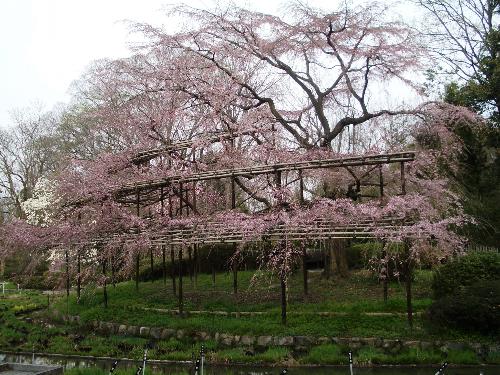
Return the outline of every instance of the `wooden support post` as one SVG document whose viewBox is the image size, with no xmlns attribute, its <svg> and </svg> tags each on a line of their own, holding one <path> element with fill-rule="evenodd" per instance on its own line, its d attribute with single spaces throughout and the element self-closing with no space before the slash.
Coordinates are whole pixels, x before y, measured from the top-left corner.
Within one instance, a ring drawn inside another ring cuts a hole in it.
<svg viewBox="0 0 500 375">
<path fill-rule="evenodd" d="M 388 263 L 385 258 L 386 258 L 387 254 L 385 248 L 385 243 L 382 245 L 384 246 L 384 250 L 382 252 L 382 257 L 384 260 L 384 265 L 385 263 L 383 274 L 383 295 L 384 303 L 387 303 L 388 297 L 388 284 L 389 274 Z"/>
<path fill-rule="evenodd" d="M 66 272 L 66 292 L 67 298 L 69 298 L 70 290 L 70 281 L 69 262 L 69 252 L 66 248 L 65 253 Z"/>
<path fill-rule="evenodd" d="M 166 247 L 163 243 L 161 246 L 162 258 L 162 274 L 164 285 L 166 285 L 167 276 L 166 267 Z M 160 214 L 162 218 L 165 214 L 165 210 L 164 193 L 164 189 L 162 186 L 160 189 Z"/>
<path fill-rule="evenodd" d="M 135 276 L 136 286 L 136 291 L 138 291 L 139 287 L 139 277 L 140 269 L 139 271 L 140 265 L 140 259 L 139 254 L 140 253 L 136 254 Z"/>
<path fill-rule="evenodd" d="M 197 283 L 199 267 L 199 258 L 198 245 L 196 244 L 193 245 L 194 251 L 194 267 L 193 271 L 194 273 L 194 277 L 195 287 L 197 287 Z"/>
<path fill-rule="evenodd" d="M 170 245 L 170 249 L 171 271 L 172 289 L 174 297 L 177 293 L 176 279 L 175 268 L 176 270 L 175 263 L 175 258 L 174 245 Z M 168 200 L 169 202 L 168 213 L 170 218 L 173 218 L 173 209 L 172 194 L 169 190 Z"/>
<path fill-rule="evenodd" d="M 179 252 L 179 279 L 178 298 L 179 314 L 182 315 L 183 313 L 183 266 L 182 262 L 183 258 L 183 251 L 182 247 L 180 247 Z"/>
<path fill-rule="evenodd" d="M 276 187 L 279 189 L 281 189 L 282 185 L 282 179 L 281 170 L 280 172 L 279 170 L 275 172 L 275 179 Z M 280 199 L 279 197 L 278 206 L 281 206 L 284 202 L 281 201 L 281 197 Z"/>
<path fill-rule="evenodd" d="M 111 258 L 111 277 L 113 288 L 116 288 L 115 269 L 115 259 L 113 255 Z"/>
<path fill-rule="evenodd" d="M 302 170 L 299 170 L 299 201 L 300 205 L 304 205 L 305 201 L 304 200 L 304 185 L 302 173 Z"/>
<path fill-rule="evenodd" d="M 162 257 L 162 273 L 164 285 L 166 285 L 167 278 L 166 269 L 166 247 L 165 245 L 161 245 Z"/>
<path fill-rule="evenodd" d="M 307 252 L 306 245 L 307 244 L 303 243 L 301 244 L 302 248 L 302 257 L 303 279 L 303 287 L 304 295 L 307 296 L 308 294 L 308 281 L 307 258 Z M 299 170 L 299 201 L 301 206 L 303 206 L 305 202 L 304 199 L 304 185 L 302 173 L 302 170 Z"/>
<path fill-rule="evenodd" d="M 140 269 L 139 271 L 140 265 L 140 256 L 138 252 L 136 255 L 136 264 L 135 275 L 136 287 L 136 291 L 138 291 L 139 287 L 139 277 Z M 141 191 L 137 190 L 136 195 L 136 213 L 139 218 L 140 216 L 140 192 Z"/>
<path fill-rule="evenodd" d="M 186 212 L 186 216 L 189 216 L 190 214 L 189 196 L 189 190 L 187 186 L 185 189 L 185 202 Z"/>
<path fill-rule="evenodd" d="M 212 286 L 215 287 L 216 285 L 216 271 L 215 266 L 212 262 Z"/>
<path fill-rule="evenodd" d="M 406 183 L 405 170 L 405 166 L 404 162 L 401 162 L 400 167 L 400 173 L 401 173 L 400 177 L 401 181 L 401 194 L 404 195 L 406 194 Z"/>
<path fill-rule="evenodd" d="M 238 291 L 238 261 L 235 259 L 233 262 L 232 268 L 233 272 L 233 294 L 236 295 L 237 295 Z M 236 252 L 236 243 L 234 246 Z"/>
<path fill-rule="evenodd" d="M 231 208 L 234 209 L 236 208 L 236 193 L 235 180 L 235 176 L 231 177 Z"/>
<path fill-rule="evenodd" d="M 171 267 L 171 275 L 172 283 L 173 295 L 175 296 L 177 293 L 176 281 L 175 266 L 175 258 L 174 245 L 170 245 L 170 249 Z"/>
<path fill-rule="evenodd" d="M 193 182 L 192 191 L 192 203 L 193 209 L 196 213 L 197 207 L 197 199 L 196 186 L 196 182 Z"/>
<path fill-rule="evenodd" d="M 192 250 L 191 246 L 188 246 L 188 272 L 191 284 L 193 283 L 193 269 L 194 267 L 192 254 Z"/>
<path fill-rule="evenodd" d="M 79 305 L 81 298 L 81 253 L 79 249 L 77 252 L 77 302 Z"/>
<path fill-rule="evenodd" d="M 215 289 L 216 283 L 216 270 L 215 263 L 212 259 L 217 258 L 214 253 L 215 251 L 213 246 L 210 251 L 208 259 L 210 259 L 211 268 L 212 274 L 212 287 L 214 287 Z"/>
<path fill-rule="evenodd" d="M 102 263 L 103 281 L 103 291 L 104 303 L 104 307 L 107 308 L 108 306 L 108 302 L 107 283 L 106 268 L 106 264 L 107 260 L 105 259 L 103 259 Z"/>
<path fill-rule="evenodd" d="M 237 247 L 236 243 L 233 243 L 233 262 L 232 266 L 233 276 L 233 294 L 237 296 L 238 290 L 238 261 L 236 251 L 237 253 Z M 231 208 L 234 209 L 236 208 L 236 193 L 235 178 L 231 176 Z"/>
<path fill-rule="evenodd" d="M 308 279 L 307 260 L 307 252 L 306 245 L 302 243 L 302 257 L 303 277 L 303 285 L 304 295 L 308 296 Z"/>
<path fill-rule="evenodd" d="M 280 276 L 281 294 L 281 323 L 286 326 L 287 320 L 287 308 L 286 287 L 286 278 L 285 274 Z"/>
<path fill-rule="evenodd" d="M 378 166 L 379 172 L 379 177 L 380 193 L 380 197 L 384 197 L 384 181 L 383 176 L 382 165 L 380 165 Z"/>
<path fill-rule="evenodd" d="M 169 217 L 172 218 L 173 216 L 173 209 L 172 194 L 173 193 L 169 192 L 168 201 L 169 199 L 169 208 L 168 206 L 169 213 Z"/>
<path fill-rule="evenodd" d="M 413 317 L 412 294 L 412 265 L 410 257 L 410 245 L 408 240 L 404 240 L 404 245 L 405 249 L 404 250 L 406 261 L 406 291 L 407 309 L 407 313 L 408 323 L 411 329 L 413 329 Z"/>
<path fill-rule="evenodd" d="M 183 187 L 183 182 L 179 183 L 179 195 L 178 193 L 179 201 L 179 216 L 183 216 L 183 211 L 184 207 L 183 202 L 183 196 L 184 192 Z"/>
<path fill-rule="evenodd" d="M 153 247 L 151 247 L 150 250 L 150 260 L 151 278 L 151 282 L 154 282 L 154 260 Z"/>
</svg>

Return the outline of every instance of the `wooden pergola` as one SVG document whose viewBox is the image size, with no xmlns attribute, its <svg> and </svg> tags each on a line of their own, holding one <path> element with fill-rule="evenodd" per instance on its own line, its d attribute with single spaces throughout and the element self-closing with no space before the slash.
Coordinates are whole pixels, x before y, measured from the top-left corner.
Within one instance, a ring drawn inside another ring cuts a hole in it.
<svg viewBox="0 0 500 375">
<path fill-rule="evenodd" d="M 345 168 L 355 180 L 356 192 L 360 194 L 361 186 L 373 171 L 378 171 L 378 183 L 366 183 L 371 186 L 378 186 L 380 198 L 384 196 L 384 180 L 381 166 L 385 164 L 395 164 L 400 166 L 400 186 L 402 195 L 406 193 L 405 163 L 415 161 L 415 152 L 403 152 L 342 158 L 315 159 L 224 169 L 199 171 L 184 173 L 173 173 L 166 177 L 129 183 L 113 188 L 112 198 L 119 203 L 136 206 L 137 215 L 141 215 L 141 208 L 160 202 L 162 214 L 167 215 L 172 219 L 179 217 L 198 214 L 195 184 L 213 180 L 229 180 L 231 188 L 231 209 L 236 209 L 236 178 L 250 178 L 265 175 L 270 176 L 278 188 L 283 187 L 282 174 L 296 173 L 297 177 L 294 181 L 299 183 L 299 202 L 304 205 L 304 192 L 303 171 L 318 169 Z M 191 247 L 197 255 L 197 246 L 202 245 L 227 244 L 265 242 L 280 243 L 280 241 L 320 241 L 334 239 L 365 239 L 385 237 L 396 238 L 402 227 L 412 224 L 401 218 L 386 218 L 377 220 L 363 220 L 346 224 L 336 223 L 330 220 L 320 220 L 292 225 L 281 223 L 270 225 L 269 230 L 256 234 L 241 228 L 228 228 L 227 224 L 209 219 L 202 223 L 189 226 L 171 225 L 151 233 L 123 233 L 95 239 L 79 245 L 102 245 L 114 239 L 125 242 L 136 240 L 139 235 L 148 237 L 152 245 L 161 247 L 163 255 L 163 263 L 165 268 L 165 250 L 169 245 L 172 267 L 175 263 L 174 247 L 178 248 L 179 270 L 179 311 L 183 312 L 182 279 L 182 266 L 183 248 L 187 247 L 191 259 Z M 131 162 L 137 165 L 148 163 L 155 158 L 183 149 L 194 148 L 193 141 L 184 141 L 162 148 L 141 151 L 133 157 Z M 243 134 L 223 133 L 209 137 L 205 142 L 212 143 L 228 140 L 233 141 L 235 137 L 252 133 L 248 132 Z M 281 280 L 282 298 L 282 321 L 286 322 L 286 281 L 282 276 Z M 307 294 L 306 250 L 304 246 L 302 258 L 304 270 L 304 289 Z M 361 176 L 355 175 L 353 167 L 372 167 Z M 179 206 L 176 212 L 172 209 L 172 197 L 179 198 Z M 136 285 L 139 281 L 139 254 L 136 258 Z M 235 292 L 237 288 L 237 268 L 233 268 Z M 170 202 L 168 213 L 164 213 L 164 203 L 166 199 Z M 172 278 L 175 294 L 175 274 Z M 153 256 L 151 250 L 151 262 L 153 265 Z M 78 278 L 78 290 L 80 290 L 80 282 Z M 77 264 L 80 270 L 80 257 Z M 105 264 L 102 270 L 105 274 Z"/>
</svg>

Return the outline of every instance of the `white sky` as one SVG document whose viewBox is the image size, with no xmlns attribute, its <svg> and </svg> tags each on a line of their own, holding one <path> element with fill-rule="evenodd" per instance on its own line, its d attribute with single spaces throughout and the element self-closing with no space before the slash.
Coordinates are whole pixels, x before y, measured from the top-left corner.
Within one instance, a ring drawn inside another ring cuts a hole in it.
<svg viewBox="0 0 500 375">
<path fill-rule="evenodd" d="M 156 25 L 164 25 L 169 21 L 161 8 L 173 0 L 0 0 L 0 126 L 5 127 L 11 124 L 10 111 L 41 104 L 47 111 L 59 102 L 67 102 L 69 98 L 68 90 L 71 82 L 79 78 L 91 61 L 107 57 L 114 58 L 128 56 L 127 42 L 131 40 L 126 20 L 137 22 L 146 22 Z M 234 1 L 239 5 L 269 13 L 278 13 L 284 4 L 282 0 Z M 334 7 L 336 0 L 308 0 L 308 4 L 328 9 Z M 199 7 L 209 7 L 214 3 L 210 0 L 192 0 L 184 2 Z"/>
</svg>

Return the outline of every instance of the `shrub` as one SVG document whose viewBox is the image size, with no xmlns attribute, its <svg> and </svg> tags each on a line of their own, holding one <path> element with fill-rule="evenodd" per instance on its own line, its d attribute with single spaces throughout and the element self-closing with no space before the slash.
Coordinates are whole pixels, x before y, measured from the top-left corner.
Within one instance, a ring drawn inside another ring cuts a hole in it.
<svg viewBox="0 0 500 375">
<path fill-rule="evenodd" d="M 462 257 L 457 258 L 442 266 L 435 272 L 432 284 L 432 288 L 436 299 L 453 293 L 460 289 L 471 285 L 480 280 L 496 280 L 500 279 L 500 253 L 494 252 L 483 252 L 470 253 Z"/>
<path fill-rule="evenodd" d="M 483 280 L 461 290 L 456 294 L 443 297 L 434 302 L 429 309 L 428 316 L 431 321 L 437 325 L 442 325 L 457 328 L 464 331 L 478 331 L 487 334 L 494 334 L 500 330 L 500 321 L 497 316 L 500 316 L 500 280 L 485 281 Z"/>
</svg>

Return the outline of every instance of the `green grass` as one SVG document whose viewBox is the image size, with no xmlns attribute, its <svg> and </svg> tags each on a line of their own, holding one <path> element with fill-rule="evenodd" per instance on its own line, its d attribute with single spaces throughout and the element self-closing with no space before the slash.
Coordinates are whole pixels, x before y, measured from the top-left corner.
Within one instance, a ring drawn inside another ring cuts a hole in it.
<svg viewBox="0 0 500 375">
<path fill-rule="evenodd" d="M 288 299 L 288 323 L 285 327 L 280 324 L 279 282 L 269 275 L 261 272 L 256 277 L 253 272 L 239 272 L 239 295 L 232 295 L 232 274 L 219 274 L 214 287 L 210 275 L 199 275 L 197 285 L 185 277 L 184 286 L 184 310 L 224 311 L 228 312 L 243 311 L 259 311 L 267 314 L 259 316 L 219 316 L 211 314 L 195 314 L 182 318 L 165 312 L 147 311 L 143 308 L 177 309 L 177 301 L 171 290 L 170 281 L 165 285 L 160 281 L 140 283 L 139 291 L 135 290 L 135 283 L 130 281 L 118 284 L 116 288 L 108 287 L 109 308 L 103 308 L 101 292 L 93 286 L 83 293 L 81 303 L 77 304 L 73 293 L 69 300 L 62 298 L 55 305 L 61 312 L 80 316 L 83 322 L 98 320 L 141 326 L 165 327 L 190 331 L 200 331 L 256 335 L 282 335 L 349 336 L 420 339 L 460 339 L 476 341 L 489 340 L 479 335 L 467 335 L 457 331 L 433 332 L 420 315 L 414 316 L 414 329 L 410 330 L 405 316 L 406 306 L 404 286 L 396 282 L 390 283 L 388 303 L 382 301 L 382 288 L 367 271 L 353 272 L 349 278 L 327 280 L 314 273 L 310 275 L 310 294 L 304 298 L 301 287 L 301 276 L 296 274 L 290 279 Z M 431 271 L 417 271 L 413 288 L 414 296 L 413 307 L 416 312 L 422 312 L 431 304 L 430 287 Z M 320 316 L 317 312 L 335 312 L 337 316 Z M 364 313 L 391 313 L 384 316 L 373 316 Z"/>
<path fill-rule="evenodd" d="M 326 279 L 315 273 L 310 273 L 309 296 L 303 297 L 301 276 L 297 273 L 290 278 L 288 291 L 289 309 L 291 313 L 332 311 L 341 312 L 386 312 L 405 313 L 406 307 L 404 285 L 394 282 L 389 284 L 389 301 L 385 304 L 382 299 L 382 288 L 373 277 L 365 272 L 355 272 L 347 279 Z M 232 273 L 217 274 L 216 285 L 212 286 L 211 275 L 200 274 L 196 284 L 184 277 L 184 304 L 186 310 L 218 310 L 230 312 L 241 311 L 279 312 L 279 281 L 266 273 L 255 274 L 251 271 L 240 271 L 238 275 L 239 291 L 237 296 L 232 295 Z M 135 290 L 135 282 L 131 281 L 118 284 L 117 288 L 108 287 L 109 301 L 111 305 L 122 306 L 139 306 L 153 308 L 178 309 L 178 302 L 171 289 L 170 279 L 165 286 L 161 280 L 153 282 L 141 282 L 139 290 Z M 431 303 L 431 293 L 429 288 L 430 271 L 419 271 L 414 284 L 414 311 L 424 311 Z M 85 308 L 102 305 L 102 296 L 96 292 L 95 286 L 90 286 L 82 296 L 82 303 Z M 71 300 L 71 305 L 75 304 L 75 295 Z"/>
<path fill-rule="evenodd" d="M 225 349 L 210 353 L 208 357 L 209 361 L 215 361 L 221 363 L 272 363 L 276 364 L 283 363 L 284 360 L 288 358 L 290 354 L 288 348 L 276 347 L 272 347 L 261 353 L 247 353 L 245 349 L 241 348 L 235 348 Z"/>
<path fill-rule="evenodd" d="M 52 301 L 50 311 L 32 311 L 46 306 L 48 298 L 39 293 L 27 291 L 0 299 L 0 349 L 54 353 L 136 358 L 140 359 L 148 339 L 113 335 L 106 337 L 100 336 L 92 330 L 59 322 L 54 326 L 43 323 L 34 324 L 24 318 L 29 317 L 53 321 L 54 309 L 66 314 L 79 315 L 83 323 L 98 320 L 141 326 L 150 326 L 183 329 L 187 332 L 199 331 L 255 335 L 300 335 L 350 337 L 371 337 L 430 340 L 434 339 L 494 342 L 496 338 L 465 334 L 449 330 L 440 332 L 429 326 L 419 314 L 414 317 L 414 329 L 409 329 L 404 313 L 406 308 L 404 286 L 396 282 L 390 283 L 388 303 L 382 302 L 382 287 L 367 272 L 359 271 L 344 279 L 322 279 L 319 274 L 310 273 L 310 295 L 303 297 L 300 274 L 296 274 L 290 280 L 288 293 L 289 311 L 288 324 L 284 327 L 280 322 L 279 297 L 279 282 L 271 276 L 263 273 L 254 278 L 253 272 L 239 272 L 239 292 L 237 296 L 232 294 L 232 274 L 217 274 L 217 283 L 213 287 L 210 275 L 200 275 L 196 286 L 185 277 L 185 310 L 262 311 L 265 315 L 236 317 L 204 314 L 181 317 L 163 312 L 145 311 L 143 307 L 169 309 L 176 309 L 177 301 L 172 293 L 170 284 L 164 285 L 162 281 L 142 282 L 137 292 L 134 282 L 126 282 L 108 287 L 109 306 L 106 310 L 102 304 L 101 290 L 92 285 L 86 288 L 80 304 L 76 304 L 76 297 L 73 292 L 68 301 L 63 295 Z M 264 352 L 250 352 L 244 348 L 226 348 L 212 340 L 205 344 L 208 359 L 221 363 L 282 363 L 292 359 L 304 364 L 346 364 L 347 348 L 331 344 L 313 347 L 309 352 L 291 353 L 288 348 L 272 347 Z M 371 347 L 366 347 L 355 353 L 356 364 L 436 364 L 445 360 L 443 352 L 412 349 L 393 355 Z M 193 352 L 198 352 L 200 344 L 187 337 L 181 340 L 175 339 L 158 341 L 149 354 L 151 359 L 174 360 L 190 360 Z M 418 271 L 414 284 L 414 311 L 423 312 L 430 305 L 430 286 L 431 275 L 429 271 Z M 480 361 L 472 351 L 448 352 L 448 360 L 454 363 L 475 364 Z M 493 353 L 488 359 L 488 363 L 500 363 L 499 356 Z M 315 313 L 328 311 L 338 314 L 333 316 L 321 316 Z M 368 315 L 374 313 L 393 313 L 388 315 Z M 80 370 L 73 375 L 91 373 Z"/>
<path fill-rule="evenodd" d="M 301 359 L 301 363 L 306 364 L 324 364 L 337 365 L 349 363 L 348 362 L 345 351 L 340 346 L 332 344 L 326 344 L 318 346 L 312 348 L 308 354 Z"/>
</svg>

